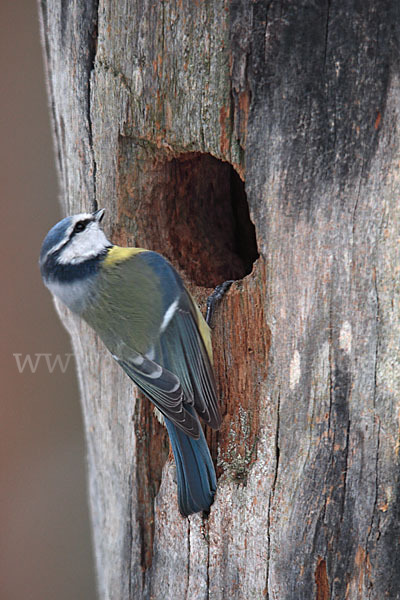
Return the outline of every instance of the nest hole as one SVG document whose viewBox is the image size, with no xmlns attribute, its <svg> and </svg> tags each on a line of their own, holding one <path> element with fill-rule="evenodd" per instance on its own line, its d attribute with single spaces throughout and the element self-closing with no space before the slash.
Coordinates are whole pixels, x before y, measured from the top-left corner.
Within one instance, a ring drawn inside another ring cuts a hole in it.
<svg viewBox="0 0 400 600">
<path fill-rule="evenodd" d="M 213 287 L 229 279 L 241 279 L 251 272 L 253 264 L 259 255 L 257 247 L 255 228 L 250 218 L 244 183 L 231 165 L 215 158 L 209 154 L 190 153 L 181 155 L 163 164 L 163 188 L 160 192 L 159 199 L 163 205 L 161 214 L 166 215 L 166 225 L 170 250 L 170 259 L 184 271 L 195 285 L 207 287 Z"/>
</svg>

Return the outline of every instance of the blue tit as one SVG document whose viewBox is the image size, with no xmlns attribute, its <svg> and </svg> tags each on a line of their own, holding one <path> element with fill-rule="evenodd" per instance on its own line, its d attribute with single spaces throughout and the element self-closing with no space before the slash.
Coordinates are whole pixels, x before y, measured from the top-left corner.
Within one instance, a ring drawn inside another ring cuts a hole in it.
<svg viewBox="0 0 400 600">
<path fill-rule="evenodd" d="M 173 266 L 161 254 L 140 248 L 127 248 L 114 245 L 107 239 L 100 225 L 104 213 L 104 208 L 91 214 L 81 214 L 64 218 L 49 231 L 42 245 L 39 262 L 42 277 L 48 289 L 70 309 L 86 321 L 97 333 L 114 358 L 136 385 L 163 415 L 169 435 L 177 469 L 178 503 L 182 516 L 210 509 L 216 489 L 216 474 L 200 422 L 199 416 L 213 429 L 218 429 L 221 423 L 212 364 L 212 352 L 210 330 L 197 306 Z"/>
</svg>

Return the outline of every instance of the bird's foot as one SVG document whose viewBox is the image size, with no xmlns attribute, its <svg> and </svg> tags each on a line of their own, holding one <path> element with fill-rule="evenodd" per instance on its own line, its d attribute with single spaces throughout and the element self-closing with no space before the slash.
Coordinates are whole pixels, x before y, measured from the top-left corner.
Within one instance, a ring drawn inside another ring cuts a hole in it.
<svg viewBox="0 0 400 600">
<path fill-rule="evenodd" d="M 215 288 L 212 294 L 208 297 L 207 302 L 206 320 L 207 324 L 211 327 L 211 322 L 215 307 L 221 300 L 234 281 L 235 280 L 227 280 Z"/>
</svg>

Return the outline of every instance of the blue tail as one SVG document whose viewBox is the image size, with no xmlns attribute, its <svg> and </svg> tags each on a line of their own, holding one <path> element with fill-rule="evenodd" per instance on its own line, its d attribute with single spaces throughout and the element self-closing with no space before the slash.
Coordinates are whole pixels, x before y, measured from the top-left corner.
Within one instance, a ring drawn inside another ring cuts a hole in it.
<svg viewBox="0 0 400 600">
<path fill-rule="evenodd" d="M 176 464 L 179 513 L 185 516 L 202 511 L 207 511 L 213 502 L 215 492 L 217 487 L 216 476 L 209 450 L 202 429 L 199 439 L 193 439 L 187 435 L 166 418 L 164 418 L 169 435 Z"/>
</svg>

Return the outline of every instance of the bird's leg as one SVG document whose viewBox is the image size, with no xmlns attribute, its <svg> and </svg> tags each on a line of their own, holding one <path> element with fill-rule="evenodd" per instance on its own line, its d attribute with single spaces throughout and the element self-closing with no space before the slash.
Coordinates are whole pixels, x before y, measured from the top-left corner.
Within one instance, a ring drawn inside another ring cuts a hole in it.
<svg viewBox="0 0 400 600">
<path fill-rule="evenodd" d="M 227 280 L 215 288 L 212 294 L 208 297 L 207 302 L 207 306 L 206 317 L 205 319 L 208 325 L 211 327 L 211 323 L 212 317 L 215 307 L 221 300 L 234 281 L 235 280 Z"/>
</svg>

